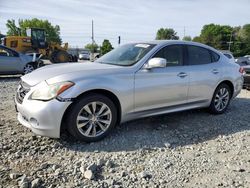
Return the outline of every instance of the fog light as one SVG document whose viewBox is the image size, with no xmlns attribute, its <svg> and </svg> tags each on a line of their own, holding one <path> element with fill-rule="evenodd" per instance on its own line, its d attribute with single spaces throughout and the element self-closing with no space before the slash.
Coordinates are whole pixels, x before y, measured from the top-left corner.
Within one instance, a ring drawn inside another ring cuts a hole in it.
<svg viewBox="0 0 250 188">
<path fill-rule="evenodd" d="M 34 118 L 30 118 L 30 122 L 32 126 L 39 126 L 39 122 Z"/>
</svg>

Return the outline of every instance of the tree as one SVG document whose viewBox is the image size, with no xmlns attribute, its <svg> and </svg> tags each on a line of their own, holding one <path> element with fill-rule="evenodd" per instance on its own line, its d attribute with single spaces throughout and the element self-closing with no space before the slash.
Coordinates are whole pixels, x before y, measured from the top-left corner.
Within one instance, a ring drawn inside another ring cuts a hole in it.
<svg viewBox="0 0 250 188">
<path fill-rule="evenodd" d="M 7 35 L 12 36 L 20 36 L 21 34 L 21 30 L 20 28 L 16 26 L 15 21 L 16 20 L 11 19 L 13 20 L 7 20 L 6 26 L 8 30 L 7 33 Z"/>
<path fill-rule="evenodd" d="M 208 45 L 212 46 L 218 49 L 225 50 L 227 50 L 229 45 L 230 37 L 231 39 L 232 41 L 235 38 L 231 38 L 232 37 L 233 28 L 230 26 L 226 25 L 222 25 L 208 24 L 209 25 L 204 25 L 201 31 L 200 38 L 201 42 Z"/>
<path fill-rule="evenodd" d="M 184 36 L 182 40 L 187 41 L 192 41 L 192 40 L 191 36 Z"/>
<path fill-rule="evenodd" d="M 158 40 L 177 40 L 180 38 L 177 36 L 177 32 L 173 31 L 175 30 L 171 28 L 167 28 L 163 29 L 165 28 L 161 28 L 157 31 L 156 38 Z"/>
<path fill-rule="evenodd" d="M 45 30 L 46 34 L 46 38 L 48 42 L 56 42 L 61 44 L 62 41 L 60 37 L 60 27 L 57 25 L 53 26 L 48 20 L 42 20 L 35 18 L 31 19 L 24 19 L 26 20 L 20 19 L 18 21 L 18 27 L 15 23 L 15 20 L 7 20 L 6 26 L 8 30 L 7 32 L 7 36 L 8 35 L 14 36 L 12 35 L 19 36 L 26 36 L 26 29 L 29 28 L 40 28 Z"/>
<path fill-rule="evenodd" d="M 194 37 L 192 41 L 197 42 L 201 42 L 201 38 L 199 36 L 195 36 L 197 37 Z"/>
<path fill-rule="evenodd" d="M 237 36 L 237 40 L 238 44 L 241 48 L 240 55 L 243 55 L 250 54 L 250 24 L 247 24 L 245 25 L 241 28 L 238 30 Z"/>
<path fill-rule="evenodd" d="M 92 52 L 96 53 L 98 50 L 98 45 L 94 43 L 95 44 L 88 44 L 84 47 L 87 49 L 91 51 Z"/>
<path fill-rule="evenodd" d="M 103 42 L 101 48 L 100 46 L 100 51 L 101 55 L 103 55 L 107 53 L 113 49 L 113 48 L 109 40 L 105 39 Z"/>
</svg>

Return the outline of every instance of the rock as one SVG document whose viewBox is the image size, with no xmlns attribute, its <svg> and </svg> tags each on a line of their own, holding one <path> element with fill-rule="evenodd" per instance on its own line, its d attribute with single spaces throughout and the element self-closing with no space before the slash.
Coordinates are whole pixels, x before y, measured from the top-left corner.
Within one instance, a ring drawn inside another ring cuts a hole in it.
<svg viewBox="0 0 250 188">
<path fill-rule="evenodd" d="M 20 188 L 28 188 L 29 186 L 29 181 L 26 176 L 27 175 L 24 175 L 20 177 L 16 180 L 18 180 L 18 185 L 19 183 Z"/>
<path fill-rule="evenodd" d="M 54 164 L 52 167 L 52 168 L 54 171 L 60 167 L 60 165 Z"/>
<path fill-rule="evenodd" d="M 38 188 L 39 187 L 41 183 L 41 179 L 39 178 L 37 178 L 31 182 L 31 188 Z"/>
<path fill-rule="evenodd" d="M 29 183 L 28 182 L 24 182 L 20 184 L 20 188 L 29 188 Z"/>
<path fill-rule="evenodd" d="M 114 164 L 111 160 L 107 160 L 105 164 L 105 165 L 107 168 L 111 168 L 115 165 Z"/>
<path fill-rule="evenodd" d="M 80 171 L 83 175 L 85 171 L 85 167 L 83 166 L 80 167 Z"/>
<path fill-rule="evenodd" d="M 84 172 L 84 177 L 87 179 L 92 180 L 94 177 L 94 175 L 92 171 L 90 170 L 88 170 Z"/>
<path fill-rule="evenodd" d="M 105 160 L 103 159 L 98 159 L 97 164 L 99 166 L 103 166 L 105 164 Z"/>
<path fill-rule="evenodd" d="M 151 178 L 151 175 L 145 171 L 142 171 L 139 175 L 139 177 L 144 178 Z"/>
<path fill-rule="evenodd" d="M 54 174 L 55 176 L 59 176 L 61 173 L 61 169 L 59 168 L 60 169 L 56 169 Z"/>
<path fill-rule="evenodd" d="M 10 175 L 10 179 L 16 179 L 21 176 L 21 174 L 15 173 L 10 173 L 9 177 Z"/>
<path fill-rule="evenodd" d="M 167 142 L 168 143 L 164 143 L 164 146 L 167 148 L 171 148 L 171 144 Z"/>
<path fill-rule="evenodd" d="M 92 164 L 87 167 L 87 170 L 96 171 L 98 167 L 95 163 Z"/>
<path fill-rule="evenodd" d="M 17 179 L 20 185 L 21 184 L 25 182 L 28 182 L 28 180 L 25 174 Z"/>
<path fill-rule="evenodd" d="M 123 177 L 124 177 L 128 174 L 124 171 L 122 171 L 121 173 L 120 171 L 120 176 Z"/>
<path fill-rule="evenodd" d="M 40 168 L 43 169 L 47 168 L 49 166 L 48 163 L 43 163 Z"/>
</svg>

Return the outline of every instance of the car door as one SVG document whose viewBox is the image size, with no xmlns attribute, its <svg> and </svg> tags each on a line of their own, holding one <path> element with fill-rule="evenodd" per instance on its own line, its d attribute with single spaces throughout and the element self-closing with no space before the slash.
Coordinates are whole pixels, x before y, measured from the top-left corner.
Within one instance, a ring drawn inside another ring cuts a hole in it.
<svg viewBox="0 0 250 188">
<path fill-rule="evenodd" d="M 21 65 L 20 62 L 19 54 L 7 48 L 0 46 L 0 72 L 5 74 L 8 73 L 15 73 L 20 72 Z"/>
<path fill-rule="evenodd" d="M 135 75 L 135 111 L 142 111 L 151 109 L 164 107 L 183 104 L 187 102 L 187 97 L 189 77 L 186 71 L 186 66 L 184 66 L 184 53 L 182 45 L 171 45 L 163 48 L 156 53 L 152 58 L 156 57 L 165 58 L 167 61 L 167 66 L 162 68 L 155 68 L 148 70 L 143 68 L 138 71 Z"/>
<path fill-rule="evenodd" d="M 221 77 L 221 72 L 222 72 L 220 64 L 218 62 L 220 56 L 214 52 L 208 49 L 201 47 L 192 45 L 188 45 L 186 46 L 187 54 L 187 59 L 189 67 L 187 71 L 190 77 L 189 85 L 188 100 L 190 102 L 208 102 L 212 98 L 215 88 Z"/>
</svg>

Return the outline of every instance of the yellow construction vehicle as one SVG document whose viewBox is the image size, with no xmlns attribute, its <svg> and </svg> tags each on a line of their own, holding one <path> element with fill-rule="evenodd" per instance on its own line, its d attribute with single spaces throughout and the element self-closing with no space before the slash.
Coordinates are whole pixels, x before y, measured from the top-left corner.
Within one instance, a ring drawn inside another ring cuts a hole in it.
<svg viewBox="0 0 250 188">
<path fill-rule="evenodd" d="M 77 61 L 77 56 L 72 55 L 67 52 L 68 47 L 68 43 L 65 43 L 63 47 L 59 43 L 51 42 L 47 43 L 46 38 L 45 30 L 40 28 L 31 28 L 26 30 L 27 36 L 6 36 L 3 40 L 4 45 L 17 51 L 20 52 L 28 54 L 31 53 L 35 53 L 39 55 L 43 55 L 44 57 L 49 58 L 52 63 L 73 62 Z"/>
</svg>

